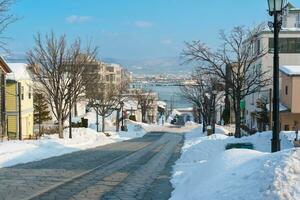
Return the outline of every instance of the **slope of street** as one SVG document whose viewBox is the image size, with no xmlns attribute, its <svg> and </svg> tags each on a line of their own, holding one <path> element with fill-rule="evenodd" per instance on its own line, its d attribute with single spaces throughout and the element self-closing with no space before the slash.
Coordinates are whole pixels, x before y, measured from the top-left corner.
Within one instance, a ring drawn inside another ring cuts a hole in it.
<svg viewBox="0 0 300 200">
<path fill-rule="evenodd" d="M 169 181 L 171 167 L 179 156 L 183 138 L 183 134 L 169 133 L 149 133 L 144 137 L 123 142 L 104 146 L 93 149 L 77 152 L 47 159 L 40 161 L 19 165 L 13 167 L 0 169 L 0 179 L 2 180 L 0 186 L 0 199 L 72 199 L 154 199 L 169 199 L 172 189 L 172 187 Z"/>
</svg>

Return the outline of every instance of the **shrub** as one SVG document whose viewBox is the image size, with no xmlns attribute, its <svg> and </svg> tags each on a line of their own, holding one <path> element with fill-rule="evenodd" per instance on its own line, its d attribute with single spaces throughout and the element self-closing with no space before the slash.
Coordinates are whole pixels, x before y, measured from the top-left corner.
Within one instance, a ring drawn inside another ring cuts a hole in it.
<svg viewBox="0 0 300 200">
<path fill-rule="evenodd" d="M 134 115 L 130 115 L 129 118 L 129 120 L 134 121 L 136 121 L 136 116 Z"/>
</svg>

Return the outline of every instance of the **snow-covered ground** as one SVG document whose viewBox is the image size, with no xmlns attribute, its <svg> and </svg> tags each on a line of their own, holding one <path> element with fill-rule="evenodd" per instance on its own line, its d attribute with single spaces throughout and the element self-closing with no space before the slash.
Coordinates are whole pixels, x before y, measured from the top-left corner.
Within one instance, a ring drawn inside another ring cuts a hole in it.
<svg viewBox="0 0 300 200">
<path fill-rule="evenodd" d="M 16 141 L 6 141 L 0 143 L 0 168 L 28 162 L 35 161 L 55 156 L 63 155 L 64 154 L 95 147 L 131 139 L 144 136 L 146 132 L 140 125 L 136 124 L 128 123 L 128 132 L 120 132 L 118 133 L 111 131 L 108 132 L 112 135 L 109 138 L 102 133 L 97 132 L 90 128 L 74 128 L 72 132 L 73 132 L 73 138 L 68 140 L 68 129 L 65 130 L 65 135 L 64 139 L 59 139 L 57 134 L 53 135 L 49 135 L 45 136 L 38 140 Z"/>
<path fill-rule="evenodd" d="M 220 133 L 208 137 L 201 134 L 200 128 L 187 134 L 180 159 L 176 163 L 174 167 L 173 176 L 171 181 L 175 189 L 172 194 L 171 200 L 197 200 L 201 199 L 206 200 L 278 200 L 293 200 L 300 199 L 300 149 L 295 149 L 288 138 L 292 139 L 294 134 L 290 132 L 284 134 L 281 139 L 282 151 L 273 154 L 269 153 L 271 145 L 271 132 L 258 133 L 255 135 L 238 139 L 224 135 L 221 128 L 216 131 Z M 241 149 L 234 149 L 225 151 L 225 145 L 229 143 L 234 143 L 236 142 L 251 142 L 254 146 L 255 150 Z"/>
</svg>

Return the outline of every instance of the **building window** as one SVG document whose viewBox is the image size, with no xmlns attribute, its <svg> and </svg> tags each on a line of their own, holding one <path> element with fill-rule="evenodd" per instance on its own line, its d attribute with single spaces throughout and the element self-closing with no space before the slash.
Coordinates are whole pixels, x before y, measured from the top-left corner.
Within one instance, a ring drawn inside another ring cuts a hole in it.
<svg viewBox="0 0 300 200">
<path fill-rule="evenodd" d="M 30 85 L 29 88 L 28 98 L 31 99 L 32 95 L 32 87 Z"/>
<path fill-rule="evenodd" d="M 24 100 L 24 86 L 21 86 L 21 100 Z"/>
<path fill-rule="evenodd" d="M 298 28 L 300 27 L 300 14 L 297 14 L 296 19 L 295 27 Z"/>
<path fill-rule="evenodd" d="M 279 52 L 282 53 L 300 53 L 300 38 L 279 38 Z M 269 53 L 273 53 L 274 49 L 274 40 L 273 38 L 269 38 Z"/>
<path fill-rule="evenodd" d="M 106 68 L 108 72 L 114 72 L 114 67 L 108 67 Z"/>
<path fill-rule="evenodd" d="M 288 95 L 288 86 L 286 86 L 285 89 L 285 94 Z"/>
</svg>

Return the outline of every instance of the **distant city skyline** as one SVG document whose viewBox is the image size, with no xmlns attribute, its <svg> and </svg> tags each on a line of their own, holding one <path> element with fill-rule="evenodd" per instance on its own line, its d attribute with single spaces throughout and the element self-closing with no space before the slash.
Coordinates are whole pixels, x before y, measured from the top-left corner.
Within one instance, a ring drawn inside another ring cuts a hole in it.
<svg viewBox="0 0 300 200">
<path fill-rule="evenodd" d="M 218 34 L 220 29 L 229 30 L 233 27 L 238 25 L 253 26 L 269 19 L 267 11 L 267 0 L 238 1 L 234 0 L 228 0 L 224 1 L 216 0 L 188 0 L 184 1 L 172 0 L 129 0 L 45 0 L 41 1 L 33 0 L 18 0 L 10 11 L 20 17 L 20 20 L 9 26 L 4 35 L 11 38 L 8 42 L 8 47 L 12 52 L 14 57 L 19 57 L 26 54 L 25 53 L 34 46 L 33 37 L 38 31 L 43 34 L 48 33 L 52 30 L 58 35 L 66 34 L 68 39 L 72 40 L 79 37 L 84 41 L 91 41 L 95 46 L 99 46 L 99 58 L 140 59 L 149 59 L 165 57 L 174 57 L 178 56 L 184 47 L 184 41 L 198 40 L 200 39 L 204 42 L 213 47 L 218 45 Z M 297 7 L 296 1 L 289 1 Z"/>
</svg>

